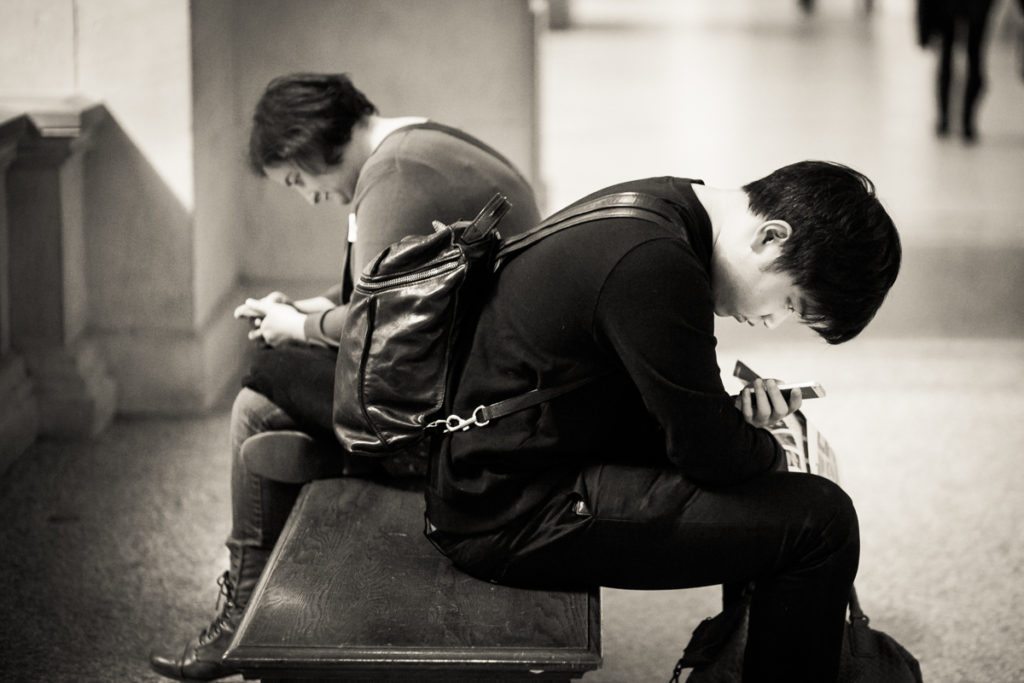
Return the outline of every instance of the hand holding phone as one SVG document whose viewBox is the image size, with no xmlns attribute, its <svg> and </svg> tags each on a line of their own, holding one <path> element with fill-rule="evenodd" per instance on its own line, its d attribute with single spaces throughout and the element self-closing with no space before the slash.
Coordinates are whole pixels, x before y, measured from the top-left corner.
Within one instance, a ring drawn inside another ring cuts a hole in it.
<svg viewBox="0 0 1024 683">
<path fill-rule="evenodd" d="M 236 319 L 246 318 L 255 324 L 266 315 L 265 307 L 271 304 L 278 303 L 282 303 L 292 305 L 290 299 L 283 293 L 278 291 L 274 291 L 259 299 L 248 298 L 245 303 L 235 308 L 233 315 Z"/>
<path fill-rule="evenodd" d="M 796 383 L 778 383 L 777 386 L 787 404 L 790 399 L 791 393 L 795 388 L 800 390 L 802 400 L 825 397 L 825 391 L 819 383 L 815 382 L 800 382 Z M 732 396 L 734 399 L 739 398 L 739 394 Z"/>
<path fill-rule="evenodd" d="M 801 396 L 803 400 L 814 398 L 821 398 L 826 395 L 825 391 L 820 383 L 807 381 L 809 382 L 783 383 L 779 383 L 778 388 L 788 402 L 792 390 L 797 388 L 801 390 Z M 737 360 L 734 369 L 733 375 L 739 379 L 749 384 L 753 383 L 755 380 L 762 379 L 758 374 L 741 361 Z"/>
<path fill-rule="evenodd" d="M 741 412 L 748 423 L 756 427 L 764 428 L 775 424 L 799 409 L 802 403 L 801 393 L 799 387 L 791 387 L 785 394 L 781 391 L 779 383 L 773 379 L 764 380 L 759 378 L 744 388 L 734 400 L 735 407 Z"/>
</svg>

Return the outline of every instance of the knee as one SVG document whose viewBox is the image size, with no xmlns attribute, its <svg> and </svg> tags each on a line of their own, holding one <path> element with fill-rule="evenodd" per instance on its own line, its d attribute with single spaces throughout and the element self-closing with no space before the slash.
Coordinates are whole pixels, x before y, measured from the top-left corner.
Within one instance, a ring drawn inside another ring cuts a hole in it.
<svg viewBox="0 0 1024 683">
<path fill-rule="evenodd" d="M 243 387 L 236 396 L 232 406 L 231 418 L 233 423 L 249 422 L 253 420 L 254 416 L 258 414 L 259 406 L 264 402 L 268 401 L 265 396 L 247 387 Z"/>
<path fill-rule="evenodd" d="M 810 536 L 817 541 L 813 544 L 841 564 L 850 566 L 855 571 L 859 558 L 859 523 L 854 503 L 847 493 L 833 482 L 811 474 L 812 479 L 808 501 L 809 514 L 806 521 Z"/>
<path fill-rule="evenodd" d="M 242 388 L 236 396 L 232 407 L 230 427 L 232 442 L 239 444 L 251 435 L 271 430 L 276 415 L 282 411 L 264 395 L 249 388 Z"/>
</svg>

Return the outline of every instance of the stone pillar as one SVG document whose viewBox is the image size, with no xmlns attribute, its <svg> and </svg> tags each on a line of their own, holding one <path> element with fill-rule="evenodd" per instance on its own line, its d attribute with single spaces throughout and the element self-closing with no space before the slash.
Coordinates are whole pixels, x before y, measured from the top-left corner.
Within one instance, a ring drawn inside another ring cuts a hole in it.
<svg viewBox="0 0 1024 683">
<path fill-rule="evenodd" d="M 28 126 L 27 118 L 20 116 L 0 122 L 0 405 L 4 406 L 0 414 L 0 473 L 4 472 L 7 468 L 35 439 L 38 433 L 38 411 L 32 382 L 28 376 L 23 358 L 11 349 L 9 233 L 7 223 L 7 201 L 5 177 L 8 166 L 15 156 L 19 139 Z"/>
<path fill-rule="evenodd" d="M 70 438 L 90 436 L 102 430 L 113 417 L 116 401 L 115 385 L 87 331 L 87 305 L 85 239 L 83 215 L 83 153 L 89 137 L 81 127 L 81 104 L 62 102 L 56 112 L 32 116 L 6 172 L 7 220 L 9 267 L 8 279 L 9 335 L 11 348 L 23 358 L 35 387 L 40 435 Z"/>
</svg>

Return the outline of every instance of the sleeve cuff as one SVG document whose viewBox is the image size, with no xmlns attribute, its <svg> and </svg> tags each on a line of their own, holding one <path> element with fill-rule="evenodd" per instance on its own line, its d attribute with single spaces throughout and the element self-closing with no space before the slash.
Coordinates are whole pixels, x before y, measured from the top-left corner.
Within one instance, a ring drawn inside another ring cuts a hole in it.
<svg viewBox="0 0 1024 683">
<path fill-rule="evenodd" d="M 306 315 L 304 322 L 304 331 L 307 342 L 314 345 L 331 348 L 335 348 L 339 345 L 337 340 L 330 339 L 323 331 L 323 320 L 327 314 L 334 309 L 327 309 L 320 312 Z"/>
</svg>

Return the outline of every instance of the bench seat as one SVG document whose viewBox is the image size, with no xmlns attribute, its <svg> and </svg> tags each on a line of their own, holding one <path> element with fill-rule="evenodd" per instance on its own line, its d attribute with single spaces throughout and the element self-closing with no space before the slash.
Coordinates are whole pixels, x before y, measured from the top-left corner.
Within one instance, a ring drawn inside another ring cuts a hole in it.
<svg viewBox="0 0 1024 683">
<path fill-rule="evenodd" d="M 599 593 L 522 590 L 484 582 L 460 572 L 423 537 L 423 493 L 350 478 L 315 481 L 304 487 L 225 658 L 248 678 L 276 681 L 308 680 L 363 681 L 443 680 L 448 681 L 569 681 L 601 666 Z"/>
</svg>

